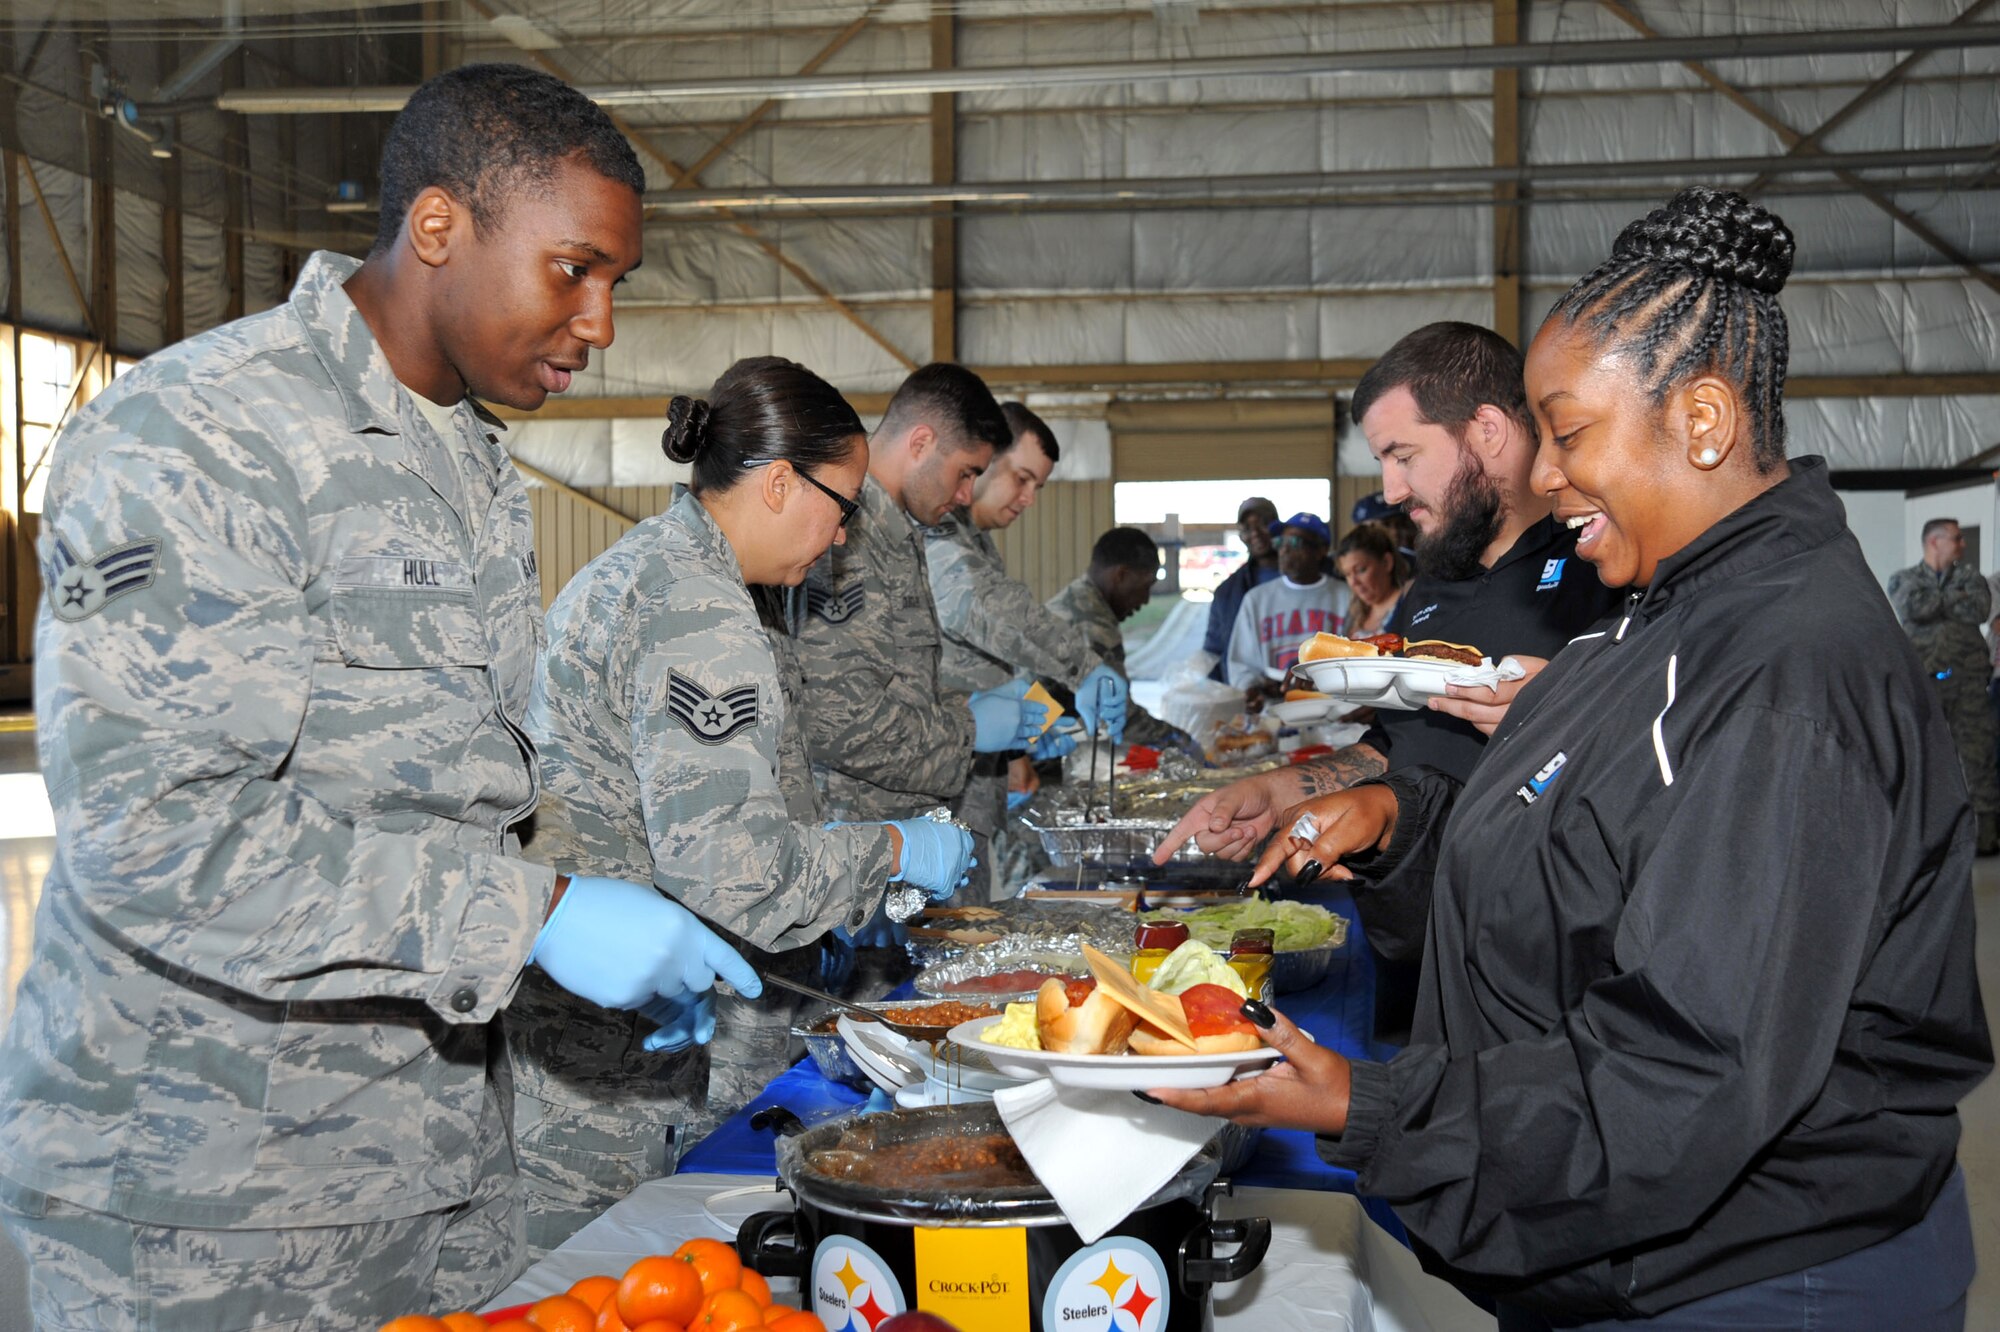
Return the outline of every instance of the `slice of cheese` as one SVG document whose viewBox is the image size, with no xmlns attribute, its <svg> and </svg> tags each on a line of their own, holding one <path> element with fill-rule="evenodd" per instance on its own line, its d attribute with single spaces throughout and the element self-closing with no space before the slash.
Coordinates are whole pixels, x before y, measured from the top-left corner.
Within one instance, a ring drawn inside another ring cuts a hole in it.
<svg viewBox="0 0 2000 1332">
<path fill-rule="evenodd" d="M 1118 1003 L 1161 1030 L 1192 1052 L 1198 1048 L 1181 1006 L 1160 993 L 1144 986 L 1123 966 L 1088 943 L 1083 943 L 1082 952 L 1099 987 Z"/>
<path fill-rule="evenodd" d="M 1036 681 L 1024 695 L 1024 699 L 1044 705 L 1047 711 L 1040 733 L 1045 733 L 1051 727 L 1065 714 L 1065 709 L 1060 705 L 1040 682 Z"/>
</svg>

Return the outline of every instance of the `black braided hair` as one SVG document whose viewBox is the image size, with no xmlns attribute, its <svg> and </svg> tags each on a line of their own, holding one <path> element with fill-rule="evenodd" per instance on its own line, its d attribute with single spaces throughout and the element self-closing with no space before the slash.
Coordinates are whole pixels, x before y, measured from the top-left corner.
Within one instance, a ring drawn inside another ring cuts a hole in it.
<svg viewBox="0 0 2000 1332">
<path fill-rule="evenodd" d="M 1789 351 L 1788 327 L 1777 297 L 1792 269 L 1795 238 L 1782 219 L 1734 191 L 1691 186 L 1621 231 L 1607 260 L 1574 284 L 1544 319 L 1570 328 L 1583 321 L 1600 340 L 1630 354 L 1656 407 L 1678 383 L 1707 372 L 1731 379 L 1741 394 L 1750 425 L 1754 457 L 1760 472 L 1775 469 L 1787 456 L 1783 398 Z"/>
</svg>

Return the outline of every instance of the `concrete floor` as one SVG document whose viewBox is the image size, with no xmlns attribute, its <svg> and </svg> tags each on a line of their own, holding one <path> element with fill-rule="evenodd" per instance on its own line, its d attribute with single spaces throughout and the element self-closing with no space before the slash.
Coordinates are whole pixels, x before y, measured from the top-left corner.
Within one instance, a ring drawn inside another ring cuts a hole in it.
<svg viewBox="0 0 2000 1332">
<path fill-rule="evenodd" d="M 0 980 L 0 1022 L 4 1022 L 30 945 L 34 904 L 55 846 L 39 821 L 39 791 L 7 779 L 11 775 L 35 772 L 32 734 L 0 731 L 0 958 L 6 970 Z M 2000 1078 L 1990 1078 L 1961 1106 L 1964 1128 L 1960 1158 L 1967 1175 L 1980 1272 L 1972 1289 L 1967 1328 L 2000 1328 Z M 1978 923 L 1978 964 L 1990 1024 L 2000 1032 L 2000 858 L 1979 861 L 1974 875 Z M 0 1240 L 0 1332 L 30 1332 L 24 1311 L 24 1279 L 18 1256 Z"/>
</svg>

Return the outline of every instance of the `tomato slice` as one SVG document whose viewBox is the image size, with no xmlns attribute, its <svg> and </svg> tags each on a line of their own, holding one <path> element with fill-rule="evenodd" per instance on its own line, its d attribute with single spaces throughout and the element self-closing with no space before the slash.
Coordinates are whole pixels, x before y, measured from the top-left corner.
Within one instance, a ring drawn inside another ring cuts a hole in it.
<svg viewBox="0 0 2000 1332">
<path fill-rule="evenodd" d="M 1226 987 L 1205 982 L 1191 987 L 1179 996 L 1191 1033 L 1196 1036 L 1218 1035 L 1241 1031 L 1254 1031 L 1253 1025 L 1241 1015 L 1242 998 Z"/>
</svg>

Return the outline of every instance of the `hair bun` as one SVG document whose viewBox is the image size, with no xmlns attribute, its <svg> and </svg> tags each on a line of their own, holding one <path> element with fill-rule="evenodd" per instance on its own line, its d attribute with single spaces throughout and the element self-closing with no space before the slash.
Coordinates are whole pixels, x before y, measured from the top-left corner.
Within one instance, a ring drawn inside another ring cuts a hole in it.
<svg viewBox="0 0 2000 1332">
<path fill-rule="evenodd" d="M 693 463 L 707 441 L 710 407 L 706 401 L 676 394 L 669 403 L 666 426 L 661 439 L 663 452 L 670 461 L 682 464 Z"/>
<path fill-rule="evenodd" d="M 1613 246 L 1612 261 L 1637 260 L 1682 267 L 1764 293 L 1775 294 L 1782 289 L 1792 269 L 1795 250 L 1794 237 L 1782 219 L 1736 192 L 1704 187 L 1688 187 L 1678 192 L 1668 203 L 1625 227 Z"/>
</svg>

